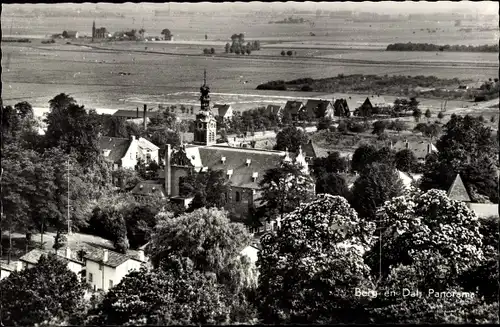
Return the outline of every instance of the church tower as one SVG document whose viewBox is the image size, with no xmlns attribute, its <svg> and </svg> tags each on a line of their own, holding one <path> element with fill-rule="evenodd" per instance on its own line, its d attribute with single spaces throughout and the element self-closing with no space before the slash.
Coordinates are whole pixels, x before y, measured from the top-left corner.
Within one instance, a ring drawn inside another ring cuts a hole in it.
<svg viewBox="0 0 500 327">
<path fill-rule="evenodd" d="M 92 42 L 93 42 L 96 35 L 96 32 L 95 21 L 93 21 L 92 32 Z"/>
<path fill-rule="evenodd" d="M 204 72 L 204 82 L 200 89 L 200 112 L 196 115 L 195 128 L 194 139 L 194 143 L 200 145 L 211 145 L 216 144 L 216 120 L 213 114 L 210 110 L 210 98 L 209 94 L 210 90 L 206 83 L 206 69 Z"/>
</svg>

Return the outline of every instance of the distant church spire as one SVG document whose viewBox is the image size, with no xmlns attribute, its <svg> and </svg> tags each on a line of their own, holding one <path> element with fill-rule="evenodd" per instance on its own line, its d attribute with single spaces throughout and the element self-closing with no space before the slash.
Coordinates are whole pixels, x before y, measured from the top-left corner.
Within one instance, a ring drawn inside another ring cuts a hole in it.
<svg viewBox="0 0 500 327">
<path fill-rule="evenodd" d="M 203 86 L 206 86 L 206 69 L 204 69 L 204 82 Z"/>
<path fill-rule="evenodd" d="M 201 93 L 200 100 L 200 110 L 203 111 L 209 111 L 210 102 L 210 98 L 209 94 L 210 90 L 206 83 L 206 68 L 204 71 L 204 83 L 202 87 L 201 85 L 200 92 Z"/>
</svg>

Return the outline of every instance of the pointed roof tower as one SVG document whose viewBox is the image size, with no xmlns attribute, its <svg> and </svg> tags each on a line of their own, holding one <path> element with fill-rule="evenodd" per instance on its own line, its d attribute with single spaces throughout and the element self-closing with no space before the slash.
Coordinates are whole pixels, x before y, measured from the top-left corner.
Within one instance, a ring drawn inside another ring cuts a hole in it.
<svg viewBox="0 0 500 327">
<path fill-rule="evenodd" d="M 471 200 L 462 180 L 459 174 L 457 174 L 452 184 L 447 193 L 448 197 L 453 200 L 467 202 L 471 202 Z"/>
<path fill-rule="evenodd" d="M 307 162 L 304 155 L 302 151 L 302 146 L 299 146 L 298 152 L 296 157 L 295 160 L 295 164 L 298 165 L 303 173 L 307 174 L 309 173 L 308 166 Z"/>
</svg>

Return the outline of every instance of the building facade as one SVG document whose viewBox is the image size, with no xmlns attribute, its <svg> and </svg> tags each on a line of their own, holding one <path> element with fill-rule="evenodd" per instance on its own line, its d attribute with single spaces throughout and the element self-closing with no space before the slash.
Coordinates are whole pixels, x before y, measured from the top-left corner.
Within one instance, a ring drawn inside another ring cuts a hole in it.
<svg viewBox="0 0 500 327">
<path fill-rule="evenodd" d="M 153 161 L 159 164 L 159 147 L 150 142 L 142 137 L 138 139 L 132 135 L 130 139 L 122 138 L 106 137 L 102 136 L 99 141 L 99 146 L 105 159 L 112 165 L 113 169 L 123 168 L 134 169 L 140 159 L 147 164 Z"/>
</svg>

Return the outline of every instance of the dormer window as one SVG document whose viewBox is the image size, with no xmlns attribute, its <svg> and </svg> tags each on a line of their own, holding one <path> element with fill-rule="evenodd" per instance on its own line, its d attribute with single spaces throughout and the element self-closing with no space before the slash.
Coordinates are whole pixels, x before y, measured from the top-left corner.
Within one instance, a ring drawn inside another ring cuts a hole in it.
<svg viewBox="0 0 500 327">
<path fill-rule="evenodd" d="M 229 170 L 227 170 L 228 179 L 229 177 L 230 179 L 233 173 L 233 170 L 231 169 Z"/>
<path fill-rule="evenodd" d="M 246 159 L 246 165 L 247 167 L 250 166 L 251 162 L 251 159 Z"/>
<path fill-rule="evenodd" d="M 143 185 L 141 185 L 138 187 L 142 190 L 143 189 Z"/>
<path fill-rule="evenodd" d="M 207 172 L 208 170 L 208 166 L 207 168 L 206 166 L 202 168 L 201 172 Z"/>
<path fill-rule="evenodd" d="M 106 157 L 108 157 L 111 151 L 112 150 L 110 150 L 107 149 L 103 151 L 103 155 Z"/>
<path fill-rule="evenodd" d="M 224 157 L 221 157 L 221 163 L 224 164 L 226 160 L 226 157 L 222 156 Z"/>
<path fill-rule="evenodd" d="M 255 182 L 258 177 L 258 172 L 253 172 L 252 177 L 252 181 Z"/>
</svg>

